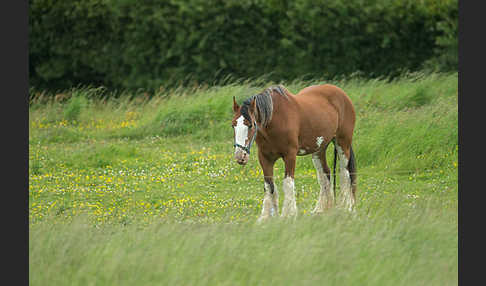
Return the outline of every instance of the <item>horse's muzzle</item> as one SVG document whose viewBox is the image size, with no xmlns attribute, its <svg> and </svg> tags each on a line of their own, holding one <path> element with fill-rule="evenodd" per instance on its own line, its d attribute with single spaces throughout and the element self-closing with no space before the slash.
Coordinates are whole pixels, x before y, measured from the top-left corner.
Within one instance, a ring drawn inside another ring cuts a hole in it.
<svg viewBox="0 0 486 286">
<path fill-rule="evenodd" d="M 241 165 L 246 165 L 249 159 L 249 154 L 239 148 L 237 148 L 236 152 L 235 150 L 235 155 L 234 157 L 237 163 Z"/>
</svg>

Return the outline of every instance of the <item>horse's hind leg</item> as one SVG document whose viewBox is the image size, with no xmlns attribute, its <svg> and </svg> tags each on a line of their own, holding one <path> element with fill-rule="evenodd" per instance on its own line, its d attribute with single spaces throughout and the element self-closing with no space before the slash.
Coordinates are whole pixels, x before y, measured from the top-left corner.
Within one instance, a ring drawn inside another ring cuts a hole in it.
<svg viewBox="0 0 486 286">
<path fill-rule="evenodd" d="M 340 139 L 338 138 L 336 147 L 338 155 L 339 161 L 339 175 L 341 195 L 340 204 L 349 210 L 353 210 L 355 203 L 356 182 L 355 181 L 356 175 L 355 164 L 355 160 L 351 145 L 347 140 Z"/>
<path fill-rule="evenodd" d="M 327 164 L 326 159 L 325 149 L 312 154 L 312 161 L 316 170 L 318 182 L 320 186 L 320 191 L 316 205 L 312 213 L 316 214 L 322 212 L 327 209 L 332 208 L 334 201 L 334 194 L 330 177 L 330 170 Z"/>
</svg>

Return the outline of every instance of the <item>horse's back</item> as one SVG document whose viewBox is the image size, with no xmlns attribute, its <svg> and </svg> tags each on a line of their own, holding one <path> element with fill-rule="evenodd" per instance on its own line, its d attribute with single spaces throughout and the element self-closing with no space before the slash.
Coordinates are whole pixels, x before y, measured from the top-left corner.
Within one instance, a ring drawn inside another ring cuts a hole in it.
<svg viewBox="0 0 486 286">
<path fill-rule="evenodd" d="M 321 85 L 314 85 L 306 87 L 300 91 L 297 95 L 297 96 L 301 97 L 302 96 L 311 97 L 313 96 L 318 97 L 322 97 L 330 99 L 335 98 L 340 98 L 347 97 L 347 96 L 344 91 L 340 88 L 334 85 L 330 84 L 323 84 Z"/>
<path fill-rule="evenodd" d="M 303 89 L 298 93 L 296 97 L 297 101 L 303 103 L 308 102 L 314 104 L 322 103 L 331 105 L 341 113 L 351 113 L 352 117 L 354 117 L 354 108 L 352 103 L 348 95 L 340 88 L 334 85 L 330 84 L 324 84 L 320 85 L 315 85 L 307 87 Z"/>
</svg>

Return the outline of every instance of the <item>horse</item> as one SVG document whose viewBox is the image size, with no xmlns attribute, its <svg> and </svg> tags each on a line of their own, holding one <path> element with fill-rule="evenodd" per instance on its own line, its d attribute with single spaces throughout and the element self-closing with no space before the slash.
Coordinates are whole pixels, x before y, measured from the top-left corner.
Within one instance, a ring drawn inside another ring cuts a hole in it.
<svg viewBox="0 0 486 286">
<path fill-rule="evenodd" d="M 284 196 L 281 217 L 297 217 L 294 176 L 297 156 L 311 155 L 313 164 L 316 170 L 320 190 L 315 207 L 311 213 L 318 214 L 335 206 L 344 206 L 348 211 L 353 211 L 356 199 L 356 161 L 352 146 L 352 140 L 356 117 L 354 107 L 348 95 L 339 87 L 329 84 L 306 86 L 295 95 L 290 92 L 282 85 L 270 86 L 263 91 L 246 99 L 240 106 L 233 95 L 233 114 L 232 125 L 234 132 L 234 158 L 239 165 L 246 165 L 249 159 L 251 147 L 254 141 L 258 147 L 258 160 L 263 172 L 264 194 L 261 214 L 257 221 L 261 221 L 279 215 L 278 193 L 273 174 L 274 165 L 277 160 L 282 158 L 285 165 L 285 174 L 282 185 Z M 326 158 L 326 150 L 331 141 L 334 145 L 333 182 Z M 335 197 L 336 176 L 336 156 L 339 161 L 340 202 Z"/>
</svg>

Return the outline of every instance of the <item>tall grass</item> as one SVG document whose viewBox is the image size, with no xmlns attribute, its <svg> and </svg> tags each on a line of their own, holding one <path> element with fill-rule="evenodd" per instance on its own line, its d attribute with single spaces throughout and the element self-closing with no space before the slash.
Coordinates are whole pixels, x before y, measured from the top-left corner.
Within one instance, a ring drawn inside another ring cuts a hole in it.
<svg viewBox="0 0 486 286">
<path fill-rule="evenodd" d="M 457 192 L 458 119 L 457 114 L 457 74 L 416 73 L 390 81 L 385 79 L 365 80 L 358 76 L 329 82 L 343 88 L 352 99 L 358 115 L 353 143 L 358 167 L 358 200 L 354 214 L 337 208 L 319 216 L 308 215 L 317 200 L 318 186 L 313 165 L 309 157 L 298 157 L 296 169 L 296 183 L 298 214 L 297 220 L 275 219 L 260 225 L 254 223 L 260 212 L 263 189 L 262 174 L 256 157 L 252 154 L 249 164 L 243 168 L 232 162 L 231 108 L 233 95 L 239 102 L 274 83 L 263 80 L 231 81 L 222 86 L 190 87 L 161 91 L 148 98 L 142 94 L 120 94 L 107 98 L 105 90 L 86 88 L 73 89 L 70 101 L 32 103 L 29 113 L 29 277 L 31 285 L 418 285 L 457 285 Z M 307 85 L 328 82 L 296 80 L 283 84 L 294 94 Z M 275 166 L 276 183 L 280 186 L 284 167 L 281 160 Z"/>
<path fill-rule="evenodd" d="M 68 225 L 39 224 L 30 229 L 30 280 L 32 285 L 137 285 L 371 285 L 457 285 L 457 218 L 442 214 L 426 204 L 419 206 L 414 210 L 406 209 L 396 201 L 383 216 L 368 218 L 362 215 L 354 216 L 337 211 L 332 212 L 320 217 L 304 217 L 294 221 L 272 221 L 264 225 L 242 224 L 212 224 L 208 225 L 155 223 L 141 229 L 134 225 L 126 227 L 114 226 L 97 229 L 80 220 Z"/>
<path fill-rule="evenodd" d="M 398 169 L 432 168 L 442 162 L 439 156 L 428 157 L 418 163 L 417 156 L 432 152 L 453 151 L 457 144 L 457 74 L 428 74 L 417 73 L 405 75 L 391 82 L 385 79 L 368 80 L 353 78 L 329 82 L 343 88 L 351 98 L 357 112 L 357 120 L 354 138 L 354 147 L 360 165 L 381 164 Z M 233 95 L 240 102 L 273 83 L 256 82 L 251 83 L 232 83 L 224 86 L 178 89 L 171 90 L 166 93 L 159 93 L 140 104 L 136 97 L 125 94 L 108 100 L 80 100 L 89 96 L 93 98 L 93 91 L 88 89 L 77 91 L 67 104 L 53 103 L 31 108 L 30 116 L 31 121 L 49 123 L 76 118 L 76 123 L 62 128 L 37 130 L 31 128 L 30 139 L 42 142 L 76 141 L 91 139 L 115 139 L 119 138 L 138 139 L 156 136 L 166 138 L 189 135 L 195 140 L 218 141 L 231 141 L 228 131 L 231 117 Z M 286 85 L 292 93 L 296 93 L 307 85 L 329 83 L 322 80 L 311 82 L 292 82 Z M 111 122 L 114 126 L 109 132 L 105 128 L 93 129 L 78 127 L 85 125 L 95 125 L 97 121 Z M 135 124 L 126 124 L 128 128 L 117 128 L 116 125 L 126 123 L 133 119 Z M 399 153 L 403 160 L 394 160 Z M 58 116 L 64 113 L 64 118 Z"/>
</svg>

